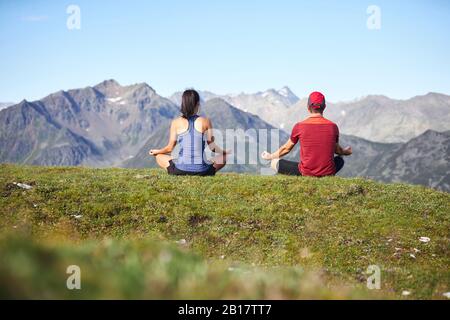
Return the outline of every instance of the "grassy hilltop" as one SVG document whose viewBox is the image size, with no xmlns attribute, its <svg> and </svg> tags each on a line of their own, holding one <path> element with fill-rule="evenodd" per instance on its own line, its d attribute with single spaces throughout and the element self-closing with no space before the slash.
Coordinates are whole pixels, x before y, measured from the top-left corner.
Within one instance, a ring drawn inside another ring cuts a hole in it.
<svg viewBox="0 0 450 320">
<path fill-rule="evenodd" d="M 445 299 L 443 294 L 450 291 L 450 194 L 421 187 L 398 184 L 385 185 L 362 179 L 271 177 L 225 174 L 214 177 L 170 177 L 161 170 L 58 168 L 0 165 L 0 298 L 270 298 L 398 298 Z M 82 270 L 82 290 L 69 292 L 66 287 L 66 267 L 77 264 Z M 366 285 L 366 268 L 377 264 L 381 269 L 381 290 L 367 290 Z M 21 189 L 14 182 L 26 183 L 33 187 L 29 190 Z M 429 243 L 418 241 L 422 237 L 430 237 Z"/>
</svg>

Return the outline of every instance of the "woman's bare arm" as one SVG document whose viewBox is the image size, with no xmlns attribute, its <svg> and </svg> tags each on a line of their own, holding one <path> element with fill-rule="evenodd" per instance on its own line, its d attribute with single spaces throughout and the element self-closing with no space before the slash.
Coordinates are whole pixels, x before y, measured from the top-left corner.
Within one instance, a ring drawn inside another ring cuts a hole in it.
<svg viewBox="0 0 450 320">
<path fill-rule="evenodd" d="M 161 149 L 153 149 L 149 151 L 149 155 L 155 156 L 159 154 L 170 154 L 174 149 L 177 143 L 177 124 L 175 119 L 171 124 L 170 131 L 170 135 L 168 144 L 163 148 Z"/>
<path fill-rule="evenodd" d="M 215 142 L 215 140 L 213 132 L 213 127 L 211 122 L 209 118 L 206 118 L 205 125 L 204 129 L 206 130 L 205 133 L 207 136 L 207 142 L 209 147 L 212 152 L 219 154 L 227 154 L 230 152 L 220 148 Z"/>
</svg>

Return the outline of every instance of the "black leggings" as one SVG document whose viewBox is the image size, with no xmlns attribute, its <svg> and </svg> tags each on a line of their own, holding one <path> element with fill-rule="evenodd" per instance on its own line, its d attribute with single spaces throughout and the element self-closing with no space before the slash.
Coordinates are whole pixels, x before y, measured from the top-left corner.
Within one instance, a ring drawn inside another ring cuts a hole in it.
<svg viewBox="0 0 450 320">
<path fill-rule="evenodd" d="M 301 174 L 299 170 L 299 163 L 297 162 L 285 160 L 281 159 L 278 164 L 278 173 L 281 174 L 286 175 L 301 176 Z M 341 156 L 336 156 L 334 159 L 336 169 L 336 173 L 338 173 L 344 166 L 344 160 Z"/>
</svg>

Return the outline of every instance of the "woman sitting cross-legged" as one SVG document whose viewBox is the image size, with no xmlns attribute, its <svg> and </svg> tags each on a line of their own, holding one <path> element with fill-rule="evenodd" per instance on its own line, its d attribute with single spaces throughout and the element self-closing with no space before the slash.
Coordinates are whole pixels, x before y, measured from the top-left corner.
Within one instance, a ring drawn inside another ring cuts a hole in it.
<svg viewBox="0 0 450 320">
<path fill-rule="evenodd" d="M 161 149 L 154 149 L 150 150 L 149 154 L 156 157 L 156 160 L 159 166 L 167 170 L 170 175 L 184 175 L 213 176 L 226 165 L 226 157 L 228 152 L 221 149 L 214 143 L 214 139 L 211 121 L 207 118 L 198 116 L 200 104 L 200 98 L 198 93 L 194 90 L 188 90 L 183 93 L 181 109 L 182 116 L 172 121 L 170 129 L 170 137 L 167 146 Z M 205 151 L 206 143 L 212 151 L 219 155 L 209 161 L 206 158 Z M 170 154 L 178 143 L 180 147 L 179 156 L 176 160 Z"/>
</svg>

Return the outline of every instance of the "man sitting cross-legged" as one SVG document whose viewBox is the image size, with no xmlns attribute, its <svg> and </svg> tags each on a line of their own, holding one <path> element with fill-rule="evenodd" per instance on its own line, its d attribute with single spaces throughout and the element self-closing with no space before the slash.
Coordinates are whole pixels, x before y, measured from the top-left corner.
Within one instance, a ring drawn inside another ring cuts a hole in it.
<svg viewBox="0 0 450 320">
<path fill-rule="evenodd" d="M 307 119 L 296 124 L 293 129 L 289 141 L 274 153 L 263 152 L 262 158 L 266 160 L 271 160 L 271 166 L 277 173 L 289 175 L 322 177 L 334 175 L 344 167 L 344 159 L 340 156 L 347 156 L 352 154 L 352 147 L 342 148 L 339 144 L 339 131 L 337 125 L 323 117 L 323 113 L 326 107 L 325 98 L 320 92 L 313 92 L 309 97 L 308 104 L 308 108 L 310 115 Z M 301 163 L 285 160 L 280 160 L 280 158 L 288 154 L 299 141 L 301 145 L 300 155 Z"/>
</svg>

